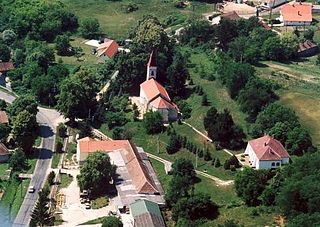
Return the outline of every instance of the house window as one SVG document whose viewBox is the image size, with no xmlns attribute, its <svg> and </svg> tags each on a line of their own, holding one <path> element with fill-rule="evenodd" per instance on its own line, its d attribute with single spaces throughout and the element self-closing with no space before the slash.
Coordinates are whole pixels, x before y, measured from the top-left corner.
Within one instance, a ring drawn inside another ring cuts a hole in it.
<svg viewBox="0 0 320 227">
<path fill-rule="evenodd" d="M 272 162 L 271 166 L 275 166 L 275 164 L 276 163 Z"/>
<path fill-rule="evenodd" d="M 278 162 L 277 161 L 276 166 L 280 166 L 280 163 Z"/>
</svg>

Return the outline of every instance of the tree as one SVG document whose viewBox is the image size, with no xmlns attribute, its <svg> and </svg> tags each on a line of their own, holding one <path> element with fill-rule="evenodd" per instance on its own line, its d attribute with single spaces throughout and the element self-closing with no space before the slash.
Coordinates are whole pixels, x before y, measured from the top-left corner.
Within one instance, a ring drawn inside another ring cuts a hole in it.
<svg viewBox="0 0 320 227">
<path fill-rule="evenodd" d="M 180 102 L 177 102 L 177 104 L 182 115 L 183 120 L 184 119 L 187 119 L 191 117 L 191 115 L 192 109 L 188 103 L 182 100 L 178 101 Z"/>
<path fill-rule="evenodd" d="M 102 222 L 102 227 L 122 227 L 123 225 L 121 221 L 116 217 L 112 216 L 107 216 L 109 217 L 104 218 Z"/>
<path fill-rule="evenodd" d="M 186 60 L 185 58 L 180 51 L 176 51 L 176 53 L 174 56 L 172 64 L 168 69 L 169 90 L 169 91 L 173 97 L 183 97 L 185 93 L 185 87 L 186 79 L 189 75 L 188 70 L 186 66 Z"/>
<path fill-rule="evenodd" d="M 80 171 L 80 175 L 76 176 L 81 190 L 88 189 L 92 189 L 93 194 L 98 194 L 106 191 L 110 187 L 110 183 L 112 179 L 114 179 L 116 171 L 116 166 L 110 163 L 110 157 L 106 154 L 98 151 L 88 156 L 83 165 Z"/>
<path fill-rule="evenodd" d="M 37 202 L 35 206 L 31 215 L 31 223 L 41 226 L 41 227 L 44 226 L 52 225 L 54 223 L 52 223 L 54 218 L 52 213 L 50 212 L 49 207 L 49 201 L 50 201 L 48 197 L 49 195 L 49 189 L 47 188 L 45 188 L 40 191 L 39 192 L 39 197 Z"/>
<path fill-rule="evenodd" d="M 7 45 L 3 44 L 0 43 L 0 60 L 4 62 L 8 62 L 10 59 L 10 49 Z"/>
<path fill-rule="evenodd" d="M 221 166 L 221 162 L 220 162 L 219 158 L 216 158 L 214 165 L 215 168 L 219 168 Z"/>
<path fill-rule="evenodd" d="M 228 160 L 225 161 L 224 168 L 226 169 L 230 169 L 232 165 L 235 168 L 240 168 L 241 166 L 240 162 L 239 161 L 235 155 L 231 156 Z"/>
<path fill-rule="evenodd" d="M 29 152 L 31 149 L 33 145 L 39 129 L 38 123 L 37 123 L 35 114 L 33 114 L 27 111 L 28 110 L 24 110 L 18 114 L 14 119 L 12 129 L 12 133 L 14 141 L 16 142 L 18 146 L 22 148 L 25 152 Z"/>
<path fill-rule="evenodd" d="M 67 136 L 67 130 L 66 126 L 62 123 L 58 123 L 60 124 L 57 126 L 57 133 L 59 137 L 64 138 Z"/>
<path fill-rule="evenodd" d="M 212 158 L 210 152 L 207 150 L 204 154 L 204 159 L 205 161 L 209 161 L 213 159 Z"/>
<path fill-rule="evenodd" d="M 270 178 L 267 171 L 261 170 L 254 170 L 250 168 L 244 168 L 244 170 L 242 171 L 237 172 L 235 179 L 235 188 L 238 196 L 242 198 L 248 206 L 255 206 L 259 204 L 260 202 L 259 197 L 263 191 L 266 185 L 267 180 Z"/>
<path fill-rule="evenodd" d="M 9 30 L 4 30 L 2 34 L 2 38 L 4 42 L 8 45 L 10 45 L 15 41 L 17 36 L 13 30 L 7 29 Z"/>
<path fill-rule="evenodd" d="M 180 218 L 184 218 L 194 221 L 192 220 L 197 220 L 202 218 L 206 218 L 210 219 L 215 218 L 218 214 L 218 207 L 215 203 L 211 201 L 210 196 L 205 194 L 194 194 L 194 195 L 188 198 L 183 198 L 181 199 L 173 206 L 172 211 L 172 219 L 176 221 Z"/>
<path fill-rule="evenodd" d="M 309 214 L 300 214 L 293 218 L 289 219 L 289 222 L 285 225 L 288 227 L 316 227 L 320 225 L 320 212 L 315 212 L 317 213 Z"/>
<path fill-rule="evenodd" d="M 312 42 L 314 35 L 314 30 L 312 29 L 307 29 L 306 32 L 305 30 L 303 35 L 306 40 L 311 40 Z"/>
<path fill-rule="evenodd" d="M 38 107 L 34 97 L 26 95 L 27 96 L 20 96 L 16 98 L 8 108 L 7 110 L 10 116 L 13 117 L 17 116 L 18 114 L 24 110 L 25 110 L 34 115 L 36 115 L 38 111 L 37 107 Z"/>
<path fill-rule="evenodd" d="M 53 185 L 54 183 L 55 176 L 55 172 L 53 171 L 51 171 L 48 176 L 47 180 L 49 184 L 49 185 Z"/>
<path fill-rule="evenodd" d="M 10 132 L 10 128 L 5 124 L 0 124 L 0 141 L 1 143 L 5 143 L 6 142 Z"/>
<path fill-rule="evenodd" d="M 223 50 L 226 50 L 229 43 L 235 39 L 238 35 L 238 29 L 236 23 L 230 19 L 222 18 L 220 21 L 218 26 L 216 30 L 216 38 L 220 45 Z"/>
<path fill-rule="evenodd" d="M 205 92 L 202 96 L 202 103 L 201 101 L 202 106 L 208 106 L 209 103 L 208 102 L 207 94 Z"/>
<path fill-rule="evenodd" d="M 290 154 L 301 156 L 302 155 L 313 150 L 312 141 L 311 137 L 307 130 L 301 127 L 295 127 L 293 130 L 289 131 L 285 145 L 285 146 Z"/>
<path fill-rule="evenodd" d="M 79 28 L 81 36 L 88 39 L 96 38 L 99 33 L 100 25 L 98 19 L 94 18 L 85 18 L 81 23 Z"/>
<path fill-rule="evenodd" d="M 19 148 L 14 151 L 9 160 L 9 166 L 15 171 L 20 171 L 25 170 L 28 165 L 27 163 L 27 159 L 25 155 L 25 154 L 22 149 Z"/>
<path fill-rule="evenodd" d="M 192 164 L 191 160 L 184 158 L 179 158 L 172 164 L 172 168 L 171 172 L 173 176 L 180 177 L 187 176 L 191 184 L 194 184 L 196 180 L 196 175 L 193 164 Z"/>
<path fill-rule="evenodd" d="M 72 48 L 71 46 L 69 37 L 66 35 L 60 35 L 56 37 L 55 43 L 55 49 L 57 50 L 57 54 L 61 56 L 67 56 L 71 54 L 72 53 L 71 48 Z"/>
<path fill-rule="evenodd" d="M 211 107 L 207 112 L 205 117 L 204 118 L 204 127 L 207 131 L 208 130 L 210 126 L 216 124 L 217 122 L 218 115 L 218 111 L 215 107 Z"/>
<path fill-rule="evenodd" d="M 249 115 L 247 120 L 250 122 L 254 122 L 259 112 L 266 106 L 278 99 L 278 97 L 277 96 L 269 85 L 265 83 L 260 79 L 254 78 L 253 78 L 249 80 L 244 89 L 241 90 L 238 96 L 238 101 L 240 105 L 241 110 Z"/>
<path fill-rule="evenodd" d="M 143 122 L 146 130 L 148 134 L 155 134 L 159 133 L 163 131 L 163 120 L 161 115 L 158 111 L 154 112 L 153 111 L 149 111 L 144 115 Z"/>
<path fill-rule="evenodd" d="M 62 113 L 63 113 L 65 117 L 69 118 L 71 122 L 74 122 L 75 118 L 88 118 L 90 113 L 92 116 L 96 108 L 96 96 L 97 82 L 95 79 L 93 74 L 87 69 L 81 68 L 78 72 L 62 81 L 60 88 L 61 91 L 58 97 L 57 109 Z"/>
<path fill-rule="evenodd" d="M 171 135 L 169 143 L 166 148 L 166 149 L 168 153 L 169 154 L 173 154 L 177 152 L 181 149 L 182 145 L 180 140 L 178 139 L 177 135 L 173 134 L 174 135 Z"/>
<path fill-rule="evenodd" d="M 269 60 L 273 60 L 277 61 L 286 59 L 285 52 L 285 48 L 281 41 L 281 39 L 277 36 L 273 36 L 275 37 L 270 37 L 263 42 L 262 50 L 261 51 L 263 58 Z"/>
</svg>

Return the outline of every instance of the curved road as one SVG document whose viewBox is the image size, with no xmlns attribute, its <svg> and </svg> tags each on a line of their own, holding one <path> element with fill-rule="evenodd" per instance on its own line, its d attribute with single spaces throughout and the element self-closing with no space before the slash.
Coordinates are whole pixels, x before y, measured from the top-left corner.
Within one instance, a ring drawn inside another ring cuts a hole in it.
<svg viewBox="0 0 320 227">
<path fill-rule="evenodd" d="M 38 108 L 39 111 L 37 115 L 37 120 L 40 126 L 40 133 L 42 138 L 41 147 L 38 160 L 31 180 L 30 185 L 32 185 L 36 188 L 34 193 L 27 193 L 12 226 L 17 227 L 28 226 L 30 221 L 32 211 L 35 204 L 37 200 L 39 191 L 42 187 L 45 181 L 48 170 L 50 168 L 51 162 L 52 153 L 54 146 L 54 134 L 55 128 L 58 123 L 62 118 L 62 116 L 56 110 L 39 107 Z M 0 99 L 4 100 L 9 103 L 12 103 L 16 97 L 7 93 L 0 91 Z"/>
</svg>

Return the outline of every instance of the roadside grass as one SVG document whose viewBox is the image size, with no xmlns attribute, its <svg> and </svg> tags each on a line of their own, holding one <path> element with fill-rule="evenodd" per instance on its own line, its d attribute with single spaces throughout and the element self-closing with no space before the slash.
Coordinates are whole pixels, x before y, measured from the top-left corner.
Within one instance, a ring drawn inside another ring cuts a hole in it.
<svg viewBox="0 0 320 227">
<path fill-rule="evenodd" d="M 59 164 L 60 159 L 62 154 L 60 153 L 54 152 L 52 157 L 51 168 L 57 168 Z"/>
<path fill-rule="evenodd" d="M 128 0 L 116 1 L 94 0 L 62 0 L 67 6 L 72 11 L 79 17 L 80 21 L 85 18 L 97 18 L 99 21 L 101 30 L 108 38 L 119 39 L 123 39 L 127 38 L 128 31 L 146 14 L 151 14 L 158 17 L 161 22 L 170 15 L 175 15 L 182 16 L 187 19 L 189 17 L 193 16 L 198 16 L 204 13 L 213 11 L 213 5 L 190 1 L 193 6 L 189 6 L 183 9 L 179 9 L 175 7 L 172 1 L 154 0 L 143 1 L 141 0 Z M 138 5 L 138 10 L 130 13 L 126 13 L 125 10 L 130 2 Z"/>
<path fill-rule="evenodd" d="M 27 155 L 27 160 L 28 166 L 27 173 L 29 174 L 33 173 L 37 162 L 39 157 L 39 149 L 33 149 L 32 154 L 31 153 L 28 157 Z"/>
<path fill-rule="evenodd" d="M 62 174 L 61 173 L 60 178 L 59 188 L 66 188 L 70 185 L 73 180 L 73 176 L 68 174 Z"/>
<path fill-rule="evenodd" d="M 30 179 L 26 179 L 21 182 L 19 180 L 11 179 L 7 181 L 6 180 L 5 191 L 5 192 L 0 202 L 1 211 L 3 215 L 4 220 L 1 220 L 1 222 L 5 227 L 7 222 L 13 221 L 17 214 L 20 208 L 30 182 Z"/>
<path fill-rule="evenodd" d="M 4 179 L 7 174 L 7 170 L 9 169 L 9 164 L 7 163 L 0 163 L 0 179 Z"/>
<path fill-rule="evenodd" d="M 35 138 L 34 147 L 38 147 L 42 144 L 41 143 L 42 138 L 38 135 L 36 139 Z"/>
<path fill-rule="evenodd" d="M 108 205 L 109 204 L 109 200 L 106 196 L 103 196 L 99 197 L 91 201 L 91 205 L 92 209 L 99 209 Z"/>
<path fill-rule="evenodd" d="M 57 226 L 62 224 L 63 222 L 63 220 L 60 214 L 55 214 L 54 217 L 54 226 Z"/>
</svg>

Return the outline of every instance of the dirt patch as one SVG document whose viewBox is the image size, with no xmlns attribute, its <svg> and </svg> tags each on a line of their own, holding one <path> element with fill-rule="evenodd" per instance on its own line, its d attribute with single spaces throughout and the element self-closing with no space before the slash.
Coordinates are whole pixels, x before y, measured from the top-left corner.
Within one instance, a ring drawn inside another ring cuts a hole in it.
<svg viewBox="0 0 320 227">
<path fill-rule="evenodd" d="M 227 2 L 227 3 L 223 5 L 223 13 L 227 13 L 230 12 L 235 11 L 239 14 L 241 15 L 254 14 L 256 13 L 256 8 L 254 7 L 252 7 L 246 4 L 239 4 L 231 2 Z"/>
</svg>

